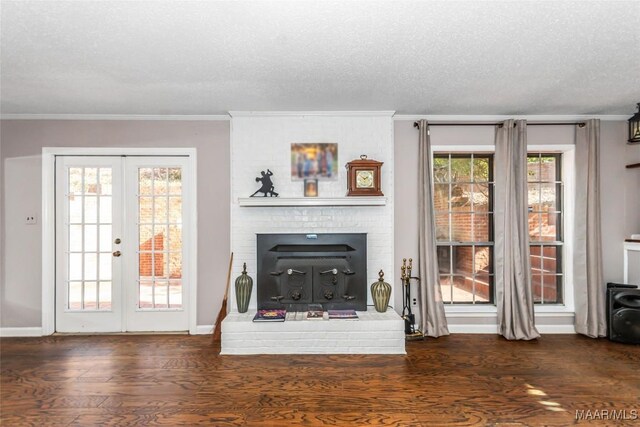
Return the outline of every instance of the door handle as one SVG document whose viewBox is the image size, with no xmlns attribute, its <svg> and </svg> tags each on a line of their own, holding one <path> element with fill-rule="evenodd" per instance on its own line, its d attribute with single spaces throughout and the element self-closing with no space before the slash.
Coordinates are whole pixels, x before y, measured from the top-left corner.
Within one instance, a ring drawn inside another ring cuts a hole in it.
<svg viewBox="0 0 640 427">
<path fill-rule="evenodd" d="M 116 251 L 112 253 L 113 257 L 119 257 L 121 256 L 121 252 L 120 251 Z"/>
</svg>

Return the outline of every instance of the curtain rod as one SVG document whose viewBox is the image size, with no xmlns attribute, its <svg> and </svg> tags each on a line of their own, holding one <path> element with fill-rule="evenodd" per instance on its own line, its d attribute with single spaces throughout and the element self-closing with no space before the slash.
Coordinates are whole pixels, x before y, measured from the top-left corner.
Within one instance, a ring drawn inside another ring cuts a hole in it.
<svg viewBox="0 0 640 427">
<path fill-rule="evenodd" d="M 435 123 L 431 124 L 430 122 L 429 126 L 495 126 L 502 127 L 503 123 Z M 586 122 L 571 122 L 567 123 L 549 122 L 540 122 L 538 123 L 527 123 L 527 126 L 562 126 L 577 125 L 580 127 L 584 127 Z M 414 122 L 414 127 L 419 127 L 418 122 Z"/>
</svg>

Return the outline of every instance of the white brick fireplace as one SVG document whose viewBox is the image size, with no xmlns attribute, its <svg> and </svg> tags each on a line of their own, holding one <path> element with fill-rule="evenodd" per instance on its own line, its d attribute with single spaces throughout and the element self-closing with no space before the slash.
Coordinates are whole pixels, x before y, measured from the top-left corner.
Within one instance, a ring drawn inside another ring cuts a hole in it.
<svg viewBox="0 0 640 427">
<path fill-rule="evenodd" d="M 256 309 L 256 282 L 252 293 L 248 315 L 237 314 L 233 281 L 241 272 L 244 261 L 251 277 L 256 278 L 256 233 L 367 233 L 367 280 L 369 285 L 378 279 L 378 270 L 383 269 L 388 282 L 395 286 L 393 266 L 394 234 L 393 160 L 394 144 L 392 112 L 320 113 L 247 113 L 233 112 L 232 117 L 231 154 L 231 244 L 234 255 L 229 302 L 231 312 L 223 324 L 222 354 L 294 353 L 404 353 L 403 321 L 391 310 L 377 318 L 369 292 L 367 304 L 371 306 L 360 321 L 288 321 L 277 324 L 252 323 L 251 319 Z M 333 181 L 319 181 L 317 198 L 303 198 L 303 182 L 291 179 L 291 143 L 338 143 L 338 162 L 337 179 Z M 347 189 L 345 164 L 364 155 L 384 163 L 381 174 L 384 197 L 371 200 L 355 197 L 345 197 Z M 255 178 L 268 169 L 273 172 L 272 180 L 279 198 L 261 197 L 246 199 L 260 187 Z M 292 339 L 285 347 L 271 339 L 278 336 L 277 330 L 292 336 L 313 332 L 324 339 L 301 340 L 298 348 Z M 358 340 L 348 339 L 352 334 L 358 335 Z M 365 205 L 346 205 L 352 202 Z M 392 292 L 391 307 L 395 304 Z M 339 345 L 343 336 L 344 346 Z"/>
</svg>

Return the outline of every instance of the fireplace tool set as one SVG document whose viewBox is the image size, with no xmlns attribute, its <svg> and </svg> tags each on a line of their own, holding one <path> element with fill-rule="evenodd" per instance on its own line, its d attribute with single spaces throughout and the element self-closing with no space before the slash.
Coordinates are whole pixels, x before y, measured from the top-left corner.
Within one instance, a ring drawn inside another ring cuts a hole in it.
<svg viewBox="0 0 640 427">
<path fill-rule="evenodd" d="M 402 318 L 404 319 L 405 327 L 405 338 L 408 340 L 418 340 L 423 338 L 423 333 L 415 328 L 415 316 L 412 312 L 411 308 L 412 304 L 410 281 L 413 279 L 420 282 L 420 277 L 411 276 L 412 272 L 412 258 L 409 258 L 409 263 L 407 266 L 407 259 L 403 257 L 403 264 L 401 268 L 401 279 L 403 294 L 403 305 Z"/>
</svg>

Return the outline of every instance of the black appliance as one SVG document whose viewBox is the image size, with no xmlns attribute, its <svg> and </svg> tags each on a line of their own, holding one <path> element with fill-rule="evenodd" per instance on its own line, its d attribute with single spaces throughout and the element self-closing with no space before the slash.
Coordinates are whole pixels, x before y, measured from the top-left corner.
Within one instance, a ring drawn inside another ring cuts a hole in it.
<svg viewBox="0 0 640 427">
<path fill-rule="evenodd" d="M 608 338 L 612 341 L 633 344 L 640 344 L 640 290 L 634 285 L 626 285 L 611 283 L 607 283 L 607 302 Z"/>
<path fill-rule="evenodd" d="M 324 310 L 333 309 L 352 309 L 360 311 L 367 311 L 367 239 L 364 233 L 345 233 L 323 234 L 309 233 L 311 234 L 257 234 L 257 309 L 285 309 L 289 311 L 307 311 L 309 304 L 322 304 Z"/>
</svg>

